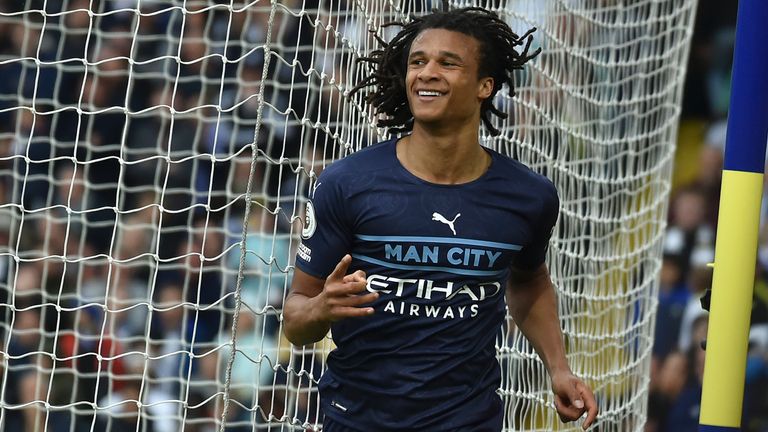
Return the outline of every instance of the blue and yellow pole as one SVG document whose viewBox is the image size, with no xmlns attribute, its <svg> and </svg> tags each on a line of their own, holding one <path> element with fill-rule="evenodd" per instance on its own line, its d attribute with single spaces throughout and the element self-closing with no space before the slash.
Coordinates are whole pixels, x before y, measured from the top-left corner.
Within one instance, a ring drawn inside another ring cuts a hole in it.
<svg viewBox="0 0 768 432">
<path fill-rule="evenodd" d="M 708 333 L 699 432 L 724 432 L 739 431 L 741 423 L 747 350 L 758 238 L 760 209 L 768 132 L 768 0 L 741 0 L 739 3 L 724 165 L 716 244 L 714 275 Z"/>
</svg>

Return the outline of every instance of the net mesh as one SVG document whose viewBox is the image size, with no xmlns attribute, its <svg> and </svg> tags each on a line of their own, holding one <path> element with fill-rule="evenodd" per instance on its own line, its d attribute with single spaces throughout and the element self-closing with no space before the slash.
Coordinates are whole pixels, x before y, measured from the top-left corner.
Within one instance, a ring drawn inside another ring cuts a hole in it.
<svg viewBox="0 0 768 432">
<path fill-rule="evenodd" d="M 595 389 L 600 407 L 600 431 L 641 431 L 644 424 L 662 237 L 684 73 L 696 0 L 424 1 L 360 0 L 204 1 L 119 0 L 1 1 L 0 6 L 0 350 L 1 354 L 0 429 L 9 430 L 93 431 L 110 430 L 319 430 L 323 419 L 317 403 L 317 385 L 331 341 L 293 348 L 282 335 L 281 312 L 291 276 L 307 192 L 325 165 L 382 137 L 360 95 L 347 92 L 366 72 L 354 59 L 378 47 L 371 29 L 386 39 L 397 29 L 380 29 L 381 24 L 440 6 L 478 5 L 496 10 L 519 34 L 534 26 L 542 54 L 517 76 L 518 94 L 510 99 L 503 90 L 495 102 L 511 117 L 495 123 L 504 133 L 493 140 L 482 131 L 482 143 L 522 161 L 552 179 L 560 192 L 561 212 L 548 255 L 572 369 Z M 506 404 L 505 430 L 577 430 L 577 424 L 562 425 L 557 418 L 543 364 L 510 320 L 497 344 L 504 377 L 499 390 Z"/>
</svg>

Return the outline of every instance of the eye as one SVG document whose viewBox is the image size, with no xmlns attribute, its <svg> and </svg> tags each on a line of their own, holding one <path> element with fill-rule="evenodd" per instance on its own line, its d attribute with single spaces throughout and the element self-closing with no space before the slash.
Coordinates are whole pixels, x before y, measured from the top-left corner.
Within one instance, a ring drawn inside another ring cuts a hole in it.
<svg viewBox="0 0 768 432">
<path fill-rule="evenodd" d="M 412 59 L 409 64 L 414 65 L 421 65 L 425 64 L 425 61 L 421 59 Z"/>
</svg>

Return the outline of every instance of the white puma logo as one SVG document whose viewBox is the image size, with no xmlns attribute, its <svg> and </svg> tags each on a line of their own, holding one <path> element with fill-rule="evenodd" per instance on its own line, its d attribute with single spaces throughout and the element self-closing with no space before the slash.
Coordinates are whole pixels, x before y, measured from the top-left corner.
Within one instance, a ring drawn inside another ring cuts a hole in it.
<svg viewBox="0 0 768 432">
<path fill-rule="evenodd" d="M 318 187 L 322 184 L 321 182 L 317 182 L 311 189 L 311 197 L 314 198 L 315 192 Z"/>
<path fill-rule="evenodd" d="M 449 227 L 453 233 L 453 235 L 456 235 L 456 231 L 454 227 L 454 223 L 461 215 L 461 213 L 458 213 L 451 221 L 447 220 L 444 216 L 437 212 L 434 212 L 432 216 L 432 220 L 440 222 L 445 224 L 449 226 Z"/>
</svg>

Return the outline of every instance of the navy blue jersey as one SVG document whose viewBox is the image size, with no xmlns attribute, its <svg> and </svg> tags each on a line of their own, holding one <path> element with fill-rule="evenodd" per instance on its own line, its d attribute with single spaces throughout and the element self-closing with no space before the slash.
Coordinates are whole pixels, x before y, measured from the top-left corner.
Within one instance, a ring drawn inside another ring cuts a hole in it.
<svg viewBox="0 0 768 432">
<path fill-rule="evenodd" d="M 490 421 L 500 423 L 502 404 L 496 391 L 500 383 L 500 369 L 495 356 L 495 341 L 505 317 L 505 286 L 510 267 L 533 270 L 544 262 L 548 241 L 558 213 L 558 199 L 553 183 L 520 163 L 488 149 L 493 161 L 488 169 L 478 180 L 456 186 L 429 183 L 408 172 L 397 159 L 394 139 L 364 149 L 330 165 L 320 174 L 309 203 L 295 266 L 311 275 L 325 279 L 347 252 L 353 256 L 349 271 L 363 270 L 368 278 L 367 290 L 380 292 L 371 316 L 340 320 L 330 328 L 337 348 L 330 353 L 327 370 L 320 382 L 321 402 L 325 415 L 348 427 L 365 431 L 379 431 L 480 429 Z"/>
</svg>

